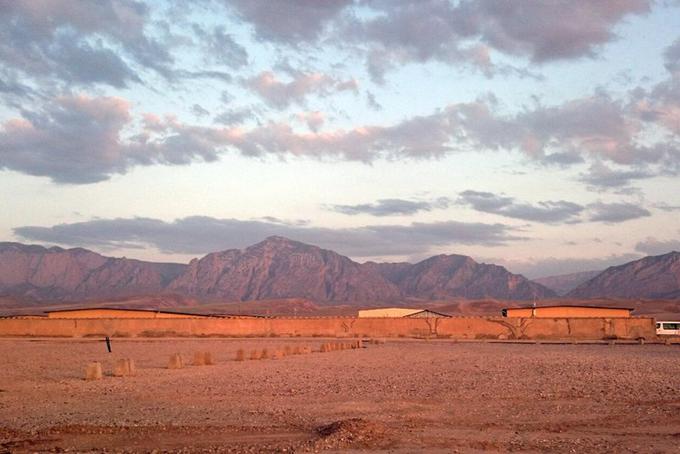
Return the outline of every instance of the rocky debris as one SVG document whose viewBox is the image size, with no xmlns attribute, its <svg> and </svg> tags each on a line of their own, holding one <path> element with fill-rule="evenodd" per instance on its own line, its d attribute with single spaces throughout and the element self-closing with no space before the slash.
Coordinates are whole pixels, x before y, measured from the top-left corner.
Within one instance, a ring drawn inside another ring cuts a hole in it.
<svg viewBox="0 0 680 454">
<path fill-rule="evenodd" d="M 356 418 L 344 419 L 320 426 L 315 431 L 319 438 L 311 443 L 315 449 L 338 449 L 342 448 L 367 449 L 385 448 L 388 444 L 387 439 L 389 432 L 385 425 L 379 422 L 357 417 Z"/>
<path fill-rule="evenodd" d="M 634 298 L 667 299 L 680 298 L 680 252 L 673 252 L 663 255 L 647 257 L 618 266 L 611 267 L 576 288 L 566 295 L 571 298 L 596 298 L 600 297 L 629 299 Z"/>
</svg>

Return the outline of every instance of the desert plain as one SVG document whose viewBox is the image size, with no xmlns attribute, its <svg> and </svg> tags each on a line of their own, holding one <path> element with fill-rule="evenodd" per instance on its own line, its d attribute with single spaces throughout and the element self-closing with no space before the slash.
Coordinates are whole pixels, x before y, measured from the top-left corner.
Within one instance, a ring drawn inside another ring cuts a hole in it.
<svg viewBox="0 0 680 454">
<path fill-rule="evenodd" d="M 0 339 L 0 452 L 421 452 L 680 452 L 680 345 L 637 345 L 459 342 L 448 340 L 389 339 L 384 343 L 364 343 L 363 348 L 318 352 L 324 343 L 349 343 L 347 339 L 297 338 L 248 339 L 113 339 L 109 354 L 102 339 L 21 339 Z M 315 352 L 276 359 L 248 360 L 252 350 L 285 351 L 310 346 Z M 116 359 L 133 358 L 137 375 L 119 378 L 112 375 Z M 84 381 L 84 370 L 90 361 L 100 361 L 105 375 L 102 380 Z M 211 352 L 215 365 L 192 366 L 192 357 L 197 350 Z M 167 369 L 169 357 L 178 352 L 187 363 L 183 369 Z M 246 361 L 235 361 L 239 349 L 245 352 Z"/>
</svg>

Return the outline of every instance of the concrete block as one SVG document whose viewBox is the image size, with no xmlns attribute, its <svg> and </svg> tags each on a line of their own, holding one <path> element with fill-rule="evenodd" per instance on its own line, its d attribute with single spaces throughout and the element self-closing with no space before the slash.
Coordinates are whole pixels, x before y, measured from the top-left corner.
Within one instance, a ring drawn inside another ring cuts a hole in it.
<svg viewBox="0 0 680 454">
<path fill-rule="evenodd" d="M 200 351 L 194 353 L 193 361 L 193 365 L 198 366 L 209 365 L 213 365 L 214 363 L 211 352 Z"/>
<path fill-rule="evenodd" d="M 195 366 L 200 366 L 205 365 L 205 357 L 204 352 L 194 352 L 193 359 L 193 363 L 191 363 Z"/>
<path fill-rule="evenodd" d="M 263 359 L 269 359 L 270 356 L 268 351 L 265 347 L 265 349 L 263 349 L 260 355 L 260 358 Z"/>
<path fill-rule="evenodd" d="M 136 366 L 134 361 L 135 360 L 127 358 L 126 360 L 128 364 L 128 374 L 131 376 L 136 376 Z"/>
<path fill-rule="evenodd" d="M 250 354 L 250 359 L 253 360 L 258 360 L 261 358 L 261 354 L 260 351 L 256 350 L 252 350 Z"/>
<path fill-rule="evenodd" d="M 275 350 L 272 356 L 272 359 L 282 359 L 286 356 L 284 351 L 282 350 Z"/>
<path fill-rule="evenodd" d="M 103 373 L 101 363 L 97 362 L 90 362 L 86 367 L 85 376 L 85 380 L 99 380 L 103 378 Z"/>
<path fill-rule="evenodd" d="M 245 353 L 243 349 L 238 349 L 236 353 L 235 360 L 238 361 L 244 361 L 245 359 Z"/>
<path fill-rule="evenodd" d="M 170 356 L 170 357 L 168 365 L 168 369 L 180 369 L 184 367 L 183 359 L 182 358 L 180 354 L 174 354 Z"/>
<path fill-rule="evenodd" d="M 117 360 L 114 367 L 114 371 L 113 375 L 118 377 L 131 376 L 136 376 L 136 367 L 133 359 L 126 358 Z"/>
</svg>

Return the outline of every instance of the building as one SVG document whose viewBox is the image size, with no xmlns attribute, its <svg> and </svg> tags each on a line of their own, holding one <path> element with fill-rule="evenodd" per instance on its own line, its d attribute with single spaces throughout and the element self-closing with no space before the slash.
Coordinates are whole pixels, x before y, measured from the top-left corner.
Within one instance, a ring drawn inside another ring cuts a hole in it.
<svg viewBox="0 0 680 454">
<path fill-rule="evenodd" d="M 502 316 L 510 318 L 529 318 L 533 317 L 550 318 L 627 318 L 631 317 L 632 308 L 622 308 L 591 306 L 559 305 L 554 305 L 550 306 L 540 306 L 538 307 L 530 306 L 502 309 Z"/>
<path fill-rule="evenodd" d="M 103 308 L 80 308 L 78 309 L 70 309 L 50 311 L 46 311 L 47 317 L 52 319 L 61 318 L 71 319 L 78 318 L 86 319 L 101 318 L 182 318 L 203 317 L 211 317 L 208 315 L 196 314 L 155 310 L 139 309 Z"/>
<path fill-rule="evenodd" d="M 451 316 L 449 315 L 426 309 L 389 308 L 378 308 L 380 309 L 358 310 L 358 318 L 443 318 L 447 318 Z"/>
</svg>

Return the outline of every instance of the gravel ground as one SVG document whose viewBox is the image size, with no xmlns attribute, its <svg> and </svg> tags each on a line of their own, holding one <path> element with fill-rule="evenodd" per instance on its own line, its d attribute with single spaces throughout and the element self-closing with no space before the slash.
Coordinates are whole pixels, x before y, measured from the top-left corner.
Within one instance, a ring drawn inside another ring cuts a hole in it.
<svg viewBox="0 0 680 454">
<path fill-rule="evenodd" d="M 352 452 L 368 450 L 390 452 L 543 452 L 680 452 L 680 345 L 548 345 L 396 340 L 359 349 L 317 353 L 323 342 L 348 342 L 335 339 L 114 339 L 110 355 L 101 340 L 0 339 L 0 452 L 70 451 L 87 452 Z M 249 358 L 251 350 L 267 348 L 270 354 L 288 347 L 311 346 L 316 352 L 277 359 L 234 361 L 238 348 Z M 133 358 L 138 372 L 134 377 L 112 377 L 115 359 Z M 100 381 L 84 381 L 84 370 L 89 361 L 101 361 L 106 376 Z M 190 366 L 196 351 L 211 351 L 215 366 Z M 169 356 L 180 352 L 188 366 L 175 370 L 167 369 Z"/>
</svg>

